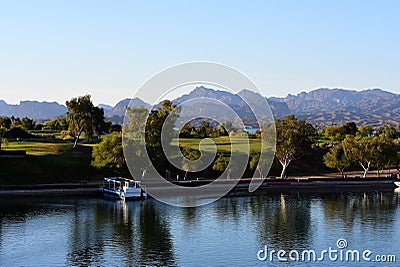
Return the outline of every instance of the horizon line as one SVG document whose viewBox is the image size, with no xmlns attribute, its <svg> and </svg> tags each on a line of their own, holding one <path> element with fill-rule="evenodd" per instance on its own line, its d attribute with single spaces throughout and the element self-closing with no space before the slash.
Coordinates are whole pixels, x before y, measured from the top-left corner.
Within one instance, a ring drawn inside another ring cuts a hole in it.
<svg viewBox="0 0 400 267">
<path fill-rule="evenodd" d="M 323 86 L 325 87 L 320 87 L 308 90 L 297 91 L 297 93 L 289 92 L 284 96 L 280 96 L 272 95 L 269 96 L 261 95 L 267 99 L 272 98 L 278 98 L 283 99 L 289 96 L 289 95 L 293 96 L 297 96 L 304 93 L 308 93 L 319 90 L 341 90 L 353 92 L 362 92 L 372 90 L 381 90 L 381 91 L 397 95 L 400 95 L 400 93 L 378 87 L 374 87 L 359 89 L 352 88 L 334 87 L 327 87 Z M 50 103 L 56 103 L 65 106 L 65 102 L 70 100 L 72 97 L 70 99 L 66 99 L 61 103 L 56 100 L 49 100 L 27 99 L 21 99 L 18 103 L 12 102 L 7 102 L 7 100 L 1 98 L 0 101 L 5 103 L 8 105 L 19 105 L 23 102 L 27 102 Z M 135 97 L 124 97 L 119 100 L 113 105 L 103 102 L 97 101 L 98 103 L 94 106 L 105 105 L 112 107 L 114 107 L 121 101 L 129 99 L 129 100 L 137 98 L 143 101 L 148 104 L 150 104 L 145 100 L 137 96 Z M 203 87 L 215 91 L 221 91 L 228 92 L 230 91 L 222 90 L 218 89 L 208 88 L 204 86 L 196 86 L 194 89 L 187 93 L 181 95 L 171 100 L 173 100 L 182 96 L 189 94 L 199 87 Z M 240 92 L 245 90 L 252 91 L 256 93 L 261 93 L 255 91 L 244 88 Z M 88 94 L 93 98 L 93 94 L 89 93 L 86 93 L 81 96 Z M 79 97 L 80 95 L 73 97 Z"/>
</svg>

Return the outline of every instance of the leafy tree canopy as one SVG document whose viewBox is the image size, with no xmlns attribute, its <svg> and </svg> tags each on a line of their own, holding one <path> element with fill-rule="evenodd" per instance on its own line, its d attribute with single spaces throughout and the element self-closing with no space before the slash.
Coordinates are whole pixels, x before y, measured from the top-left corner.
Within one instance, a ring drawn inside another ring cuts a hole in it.
<svg viewBox="0 0 400 267">
<path fill-rule="evenodd" d="M 91 100 L 91 95 L 85 95 L 77 98 L 73 98 L 69 101 L 66 101 L 66 105 L 68 109 L 67 118 L 68 126 L 68 130 L 71 136 L 74 136 L 75 140 L 74 147 L 76 146 L 82 133 L 85 132 L 87 139 L 91 139 L 94 133 L 101 134 L 102 132 L 102 127 L 104 124 L 104 110 L 94 106 Z"/>
<path fill-rule="evenodd" d="M 310 124 L 305 121 L 305 119 L 299 121 L 294 115 L 284 116 L 284 119 L 275 121 L 276 135 L 276 150 L 275 154 L 282 166 L 281 178 L 285 178 L 286 169 L 292 161 L 301 157 L 304 156 L 307 151 L 311 149 L 311 138 L 316 132 L 315 128 Z M 264 131 L 268 133 L 268 130 Z"/>
<path fill-rule="evenodd" d="M 108 171 L 117 173 L 121 171 L 125 166 L 125 161 L 123 153 L 122 140 L 122 133 L 113 133 L 108 136 L 103 137 L 103 139 L 98 145 L 93 148 L 92 157 L 93 157 L 92 166 L 100 169 L 104 169 Z"/>
</svg>

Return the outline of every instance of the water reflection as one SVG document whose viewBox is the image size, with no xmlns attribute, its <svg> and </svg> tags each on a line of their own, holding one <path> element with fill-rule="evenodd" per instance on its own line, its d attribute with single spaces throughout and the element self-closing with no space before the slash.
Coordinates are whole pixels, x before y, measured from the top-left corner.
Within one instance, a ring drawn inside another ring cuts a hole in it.
<svg viewBox="0 0 400 267">
<path fill-rule="evenodd" d="M 252 215 L 257 217 L 257 223 L 259 230 L 259 242 L 262 244 L 269 244 L 274 247 L 285 249 L 296 248 L 301 248 L 309 246 L 310 240 L 312 236 L 311 217 L 310 213 L 311 202 L 310 198 L 306 197 L 299 198 L 295 195 L 286 195 L 282 194 L 278 196 L 267 196 L 255 198 L 251 205 Z"/>
<path fill-rule="evenodd" d="M 87 265 L 93 266 L 98 265 L 107 265 L 108 257 L 122 260 L 123 264 L 129 266 L 141 264 L 170 266 L 174 264 L 173 246 L 169 229 L 166 219 L 158 214 L 152 201 L 140 202 L 124 202 L 102 201 L 95 204 L 93 209 L 79 208 L 74 209 L 74 220 L 69 241 L 68 265 L 74 265 L 76 266 Z M 112 250 L 112 255 L 106 252 Z"/>
<path fill-rule="evenodd" d="M 392 226 L 396 216 L 396 212 L 400 201 L 399 194 L 384 192 L 374 192 L 368 193 L 349 194 L 325 196 L 321 201 L 323 206 L 324 216 L 325 220 L 333 224 L 339 222 L 342 228 L 348 231 L 351 231 L 355 225 L 360 226 L 362 230 L 365 225 L 372 229 Z"/>
<path fill-rule="evenodd" d="M 0 206 L 0 266 L 42 265 L 49 266 L 59 265 L 78 266 L 136 266 L 140 265 L 157 266 L 207 266 L 222 265 L 245 266 L 258 264 L 255 252 L 264 245 L 281 249 L 324 248 L 328 245 L 333 246 L 338 237 L 346 237 L 353 248 L 367 248 L 375 251 L 384 248 L 389 250 L 383 252 L 397 254 L 400 258 L 400 248 L 396 245 L 400 237 L 400 193 L 354 193 L 329 195 L 289 194 L 265 195 L 253 197 L 224 198 L 209 205 L 195 208 L 179 208 L 168 206 L 153 200 L 126 202 L 107 201 L 100 199 L 49 199 L 1 201 Z"/>
<path fill-rule="evenodd" d="M 112 202 L 102 201 L 93 204 L 91 210 L 81 205 L 76 206 L 73 212 L 73 221 L 71 225 L 69 240 L 69 250 L 67 264 L 76 266 L 83 265 L 103 265 L 106 261 L 104 256 L 109 247 L 116 248 L 117 256 L 126 258 L 127 262 L 138 262 L 134 252 L 137 247 L 137 240 L 129 214 L 127 205 L 123 202 Z M 130 212 L 134 213 L 134 209 Z"/>
<path fill-rule="evenodd" d="M 163 212 L 158 212 L 153 201 L 150 201 L 142 206 L 140 217 L 140 243 L 141 241 L 140 260 L 141 264 L 148 265 L 159 265 L 166 266 L 175 265 L 172 240 L 168 225 L 167 218 Z"/>
</svg>

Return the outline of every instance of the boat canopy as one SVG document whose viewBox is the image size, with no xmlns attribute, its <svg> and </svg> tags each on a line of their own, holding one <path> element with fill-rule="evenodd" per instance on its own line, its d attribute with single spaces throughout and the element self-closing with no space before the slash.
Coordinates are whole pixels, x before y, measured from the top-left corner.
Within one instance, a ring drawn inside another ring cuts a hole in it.
<svg viewBox="0 0 400 267">
<path fill-rule="evenodd" d="M 108 177 L 103 179 L 106 181 L 109 182 L 135 182 L 134 180 L 120 177 Z"/>
<path fill-rule="evenodd" d="M 140 185 L 140 181 L 136 181 L 132 179 L 129 179 L 121 177 L 106 177 L 108 178 L 104 178 L 104 182 L 111 183 L 119 184 L 120 185 L 125 182 L 129 184 L 130 187 L 138 187 Z"/>
</svg>

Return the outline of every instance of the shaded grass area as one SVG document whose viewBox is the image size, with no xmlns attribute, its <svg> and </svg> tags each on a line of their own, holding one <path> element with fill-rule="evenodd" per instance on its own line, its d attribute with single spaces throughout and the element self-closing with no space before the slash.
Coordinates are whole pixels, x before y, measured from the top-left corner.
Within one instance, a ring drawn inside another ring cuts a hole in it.
<svg viewBox="0 0 400 267">
<path fill-rule="evenodd" d="M 329 169 L 323 162 L 323 156 L 328 150 L 318 147 L 311 152 L 297 160 L 293 161 L 287 170 L 287 176 L 319 175 L 335 172 L 336 170 Z M 228 158 L 231 150 L 231 145 L 234 144 L 236 149 L 234 151 L 241 153 L 247 153 L 248 151 L 246 144 L 247 140 L 238 136 L 232 137 L 225 136 L 223 137 L 211 138 L 217 146 L 217 152 L 227 153 L 226 154 Z M 202 139 L 198 138 L 180 138 L 179 141 L 179 145 L 183 147 L 189 147 L 193 149 L 199 149 L 199 144 Z M 282 167 L 275 157 L 275 159 L 268 176 L 280 176 Z M 259 151 L 261 147 L 260 139 L 248 139 L 250 147 L 250 151 Z M 215 175 L 215 172 L 209 167 L 204 173 L 199 174 L 200 176 Z M 211 151 L 214 149 L 213 145 L 205 144 L 202 148 L 206 151 Z M 244 177 L 251 177 L 254 171 L 248 169 L 244 174 Z M 172 144 L 177 146 L 178 140 L 174 140 Z M 268 151 L 268 148 L 264 149 Z"/>
<path fill-rule="evenodd" d="M 80 145 L 74 149 L 72 143 L 57 139 L 52 140 L 40 140 L 17 142 L 9 142 L 6 146 L 2 146 L 2 150 L 11 151 L 26 150 L 27 154 L 25 158 L 0 158 L 0 185 L 23 185 L 51 183 L 70 183 L 93 180 L 100 181 L 102 177 L 110 175 L 91 166 L 93 144 L 88 144 Z M 289 176 L 308 175 L 317 175 L 336 171 L 327 168 L 323 162 L 323 156 L 327 150 L 320 148 L 292 163 L 287 172 Z M 219 138 L 212 138 L 217 147 L 217 151 L 228 154 L 230 153 L 232 144 L 236 147 L 236 151 L 244 153 L 248 151 L 246 145 L 246 141 L 239 137 L 217 137 Z M 199 144 L 202 139 L 192 138 L 179 138 L 179 146 L 188 147 L 194 149 L 199 149 Z M 212 165 L 202 172 L 190 174 L 187 176 L 200 177 L 212 177 L 219 173 L 212 170 Z M 259 139 L 249 139 L 250 147 L 251 152 L 259 150 L 261 145 Z M 269 175 L 276 176 L 280 175 L 281 167 L 279 163 L 275 160 Z M 182 178 L 186 173 L 175 169 L 170 166 L 166 166 L 162 171 L 162 175 L 166 169 L 171 170 L 171 177 L 175 177 L 178 173 Z M 215 147 L 210 144 L 204 144 L 204 151 L 212 151 Z M 131 175 L 127 169 L 120 175 L 128 177 Z M 248 170 L 243 177 L 248 177 L 252 176 L 252 171 Z M 172 145 L 178 145 L 178 140 L 174 140 Z"/>
<path fill-rule="evenodd" d="M 90 165 L 91 159 L 92 145 L 81 145 L 73 149 L 73 145 L 69 143 L 54 143 L 34 142 L 31 141 L 27 142 L 10 142 L 7 148 L 2 147 L 5 150 L 26 150 L 27 154 L 25 158 L 0 158 L 0 185 L 9 185 L 55 183 L 60 183 L 79 182 L 85 179 L 89 180 L 94 178 L 96 174 L 95 169 Z"/>
</svg>

